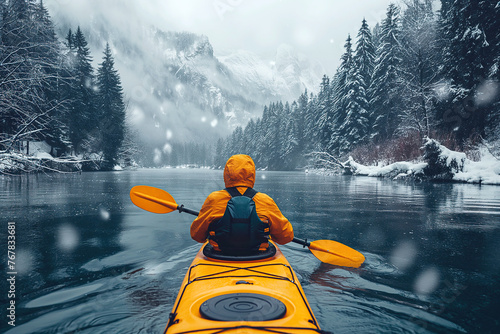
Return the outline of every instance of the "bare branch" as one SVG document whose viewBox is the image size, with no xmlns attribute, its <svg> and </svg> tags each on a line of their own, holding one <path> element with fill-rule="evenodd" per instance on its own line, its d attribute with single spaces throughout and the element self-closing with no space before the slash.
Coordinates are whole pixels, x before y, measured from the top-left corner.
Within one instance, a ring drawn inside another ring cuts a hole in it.
<svg viewBox="0 0 500 334">
<path fill-rule="evenodd" d="M 339 168 L 343 170 L 344 173 L 348 174 L 352 174 L 352 168 L 344 163 L 341 162 L 338 158 L 327 152 L 312 152 L 306 155 L 307 157 L 311 157 L 315 164 L 315 165 L 319 165 L 327 169 L 335 169 Z"/>
</svg>

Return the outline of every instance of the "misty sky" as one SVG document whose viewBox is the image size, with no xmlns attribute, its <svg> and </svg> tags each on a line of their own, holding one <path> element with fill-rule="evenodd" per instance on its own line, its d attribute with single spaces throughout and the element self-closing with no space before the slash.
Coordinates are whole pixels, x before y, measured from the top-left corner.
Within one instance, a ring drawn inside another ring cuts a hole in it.
<svg viewBox="0 0 500 334">
<path fill-rule="evenodd" d="M 288 44 L 312 60 L 319 61 L 329 75 L 333 75 L 343 52 L 343 46 L 348 33 L 355 37 L 361 24 L 362 18 L 366 18 L 371 28 L 384 18 L 388 4 L 397 1 L 383 0 L 208 0 L 44 0 L 52 16 L 56 11 L 62 13 L 76 24 L 83 24 L 99 13 L 105 13 L 115 25 L 127 25 L 133 20 L 146 25 L 154 25 L 163 30 L 186 31 L 207 35 L 212 44 L 216 55 L 223 55 L 238 49 L 243 49 L 257 53 L 267 59 L 272 59 L 278 46 L 283 43 Z"/>
</svg>

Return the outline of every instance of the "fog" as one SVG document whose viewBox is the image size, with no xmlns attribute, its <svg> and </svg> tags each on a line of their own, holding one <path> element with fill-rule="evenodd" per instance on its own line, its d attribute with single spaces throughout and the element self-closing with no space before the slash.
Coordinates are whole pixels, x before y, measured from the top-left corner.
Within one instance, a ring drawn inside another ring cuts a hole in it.
<svg viewBox="0 0 500 334">
<path fill-rule="evenodd" d="M 310 58 L 318 61 L 324 66 L 329 75 L 333 74 L 339 62 L 347 35 L 356 36 L 364 17 L 372 27 L 384 18 L 389 3 L 399 1 L 383 0 L 355 0 L 351 1 L 333 0 L 221 0 L 150 0 L 146 1 L 130 0 L 44 0 L 52 15 L 60 13 L 70 18 L 74 25 L 87 23 L 95 15 L 104 12 L 111 26 L 119 26 L 124 29 L 133 26 L 134 22 L 146 25 L 153 25 L 163 30 L 187 31 L 208 36 L 213 46 L 216 56 L 239 49 L 249 50 L 271 59 L 280 43 L 289 44 Z"/>
<path fill-rule="evenodd" d="M 101 61 L 105 43 L 109 42 L 114 53 L 115 65 L 120 74 L 128 108 L 127 112 L 129 121 L 137 130 L 144 142 L 150 142 L 152 155 L 154 149 L 162 151 L 174 141 L 192 141 L 214 143 L 218 137 L 227 135 L 238 125 L 244 125 L 252 117 L 259 116 L 262 111 L 262 104 L 272 99 L 279 100 L 284 98 L 265 91 L 267 97 L 258 96 L 260 87 L 247 87 L 237 78 L 228 78 L 215 70 L 220 66 L 218 58 L 191 64 L 197 75 L 206 76 L 211 84 L 194 90 L 177 77 L 180 69 L 188 62 L 185 54 L 172 55 L 167 52 L 169 40 L 157 39 L 157 31 L 172 32 L 187 32 L 205 36 L 213 48 L 214 57 L 222 57 L 240 50 L 249 51 L 268 61 L 272 67 L 278 48 L 283 45 L 289 45 L 300 59 L 308 59 L 321 65 L 327 75 L 333 75 L 343 52 L 346 35 L 356 36 L 363 18 L 367 19 L 371 27 L 384 18 L 389 0 L 332 1 L 328 0 L 299 1 L 241 0 L 139 1 L 107 0 L 44 0 L 56 25 L 56 30 L 62 39 L 70 28 L 75 30 L 79 25 L 88 40 L 96 67 Z M 174 35 L 169 42 L 179 38 Z"/>
</svg>

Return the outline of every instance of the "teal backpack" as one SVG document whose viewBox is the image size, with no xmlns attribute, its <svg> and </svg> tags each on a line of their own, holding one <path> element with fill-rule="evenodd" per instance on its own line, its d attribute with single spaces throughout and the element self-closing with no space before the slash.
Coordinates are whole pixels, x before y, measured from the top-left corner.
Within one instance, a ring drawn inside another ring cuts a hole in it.
<svg viewBox="0 0 500 334">
<path fill-rule="evenodd" d="M 232 196 L 228 202 L 223 217 L 219 220 L 211 223 L 209 227 L 209 238 L 218 244 L 221 251 L 226 254 L 235 255 L 241 255 L 254 254 L 258 253 L 262 244 L 268 243 L 269 231 L 269 224 L 264 222 L 258 217 L 253 199 L 257 193 L 253 188 L 248 188 L 243 195 L 234 187 L 224 189 Z"/>
</svg>

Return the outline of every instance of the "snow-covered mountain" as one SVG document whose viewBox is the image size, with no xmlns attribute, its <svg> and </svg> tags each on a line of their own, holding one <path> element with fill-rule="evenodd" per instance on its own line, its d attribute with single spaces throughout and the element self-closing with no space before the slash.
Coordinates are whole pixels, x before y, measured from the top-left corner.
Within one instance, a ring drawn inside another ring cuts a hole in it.
<svg viewBox="0 0 500 334">
<path fill-rule="evenodd" d="M 185 32 L 164 31 L 138 21 L 131 20 L 120 24 L 111 24 L 108 16 L 96 12 L 86 21 L 77 21 L 89 43 L 96 67 L 101 61 L 105 44 L 109 42 L 114 54 L 115 64 L 120 74 L 128 107 L 129 120 L 137 127 L 145 139 L 156 147 L 162 147 L 167 141 L 210 141 L 227 134 L 237 126 L 246 124 L 250 118 L 260 116 L 264 105 L 272 101 L 296 99 L 306 89 L 314 93 L 319 87 L 323 71 L 321 67 L 296 54 L 291 47 L 279 46 L 275 59 L 265 60 L 247 51 L 239 51 L 219 57 L 215 57 L 213 48 L 206 36 Z M 63 38 L 70 28 L 76 30 L 71 15 L 60 8 L 50 8 L 59 34 Z"/>
<path fill-rule="evenodd" d="M 266 61 L 257 55 L 249 51 L 239 50 L 231 54 L 224 56 L 220 56 L 219 60 L 229 68 L 243 85 L 257 89 L 264 99 L 273 99 L 294 100 L 306 89 L 310 92 L 317 92 L 322 77 L 325 72 L 322 66 L 318 63 L 312 63 L 305 57 L 299 54 L 290 46 L 283 44 L 278 47 L 274 59 Z"/>
</svg>

